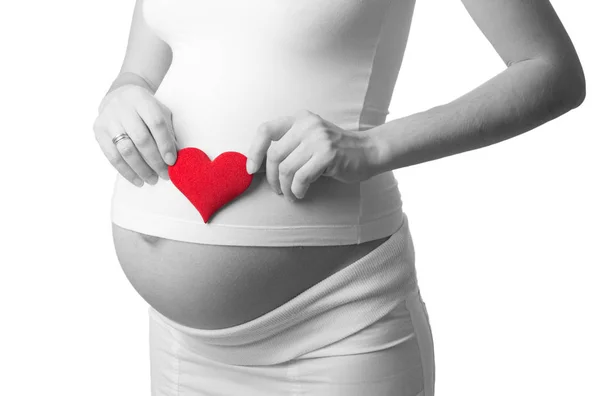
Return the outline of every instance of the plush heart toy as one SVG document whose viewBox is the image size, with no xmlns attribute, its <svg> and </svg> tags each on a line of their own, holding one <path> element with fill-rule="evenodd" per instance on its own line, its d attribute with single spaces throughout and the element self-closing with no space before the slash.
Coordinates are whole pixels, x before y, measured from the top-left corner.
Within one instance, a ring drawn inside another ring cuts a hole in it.
<svg viewBox="0 0 600 396">
<path fill-rule="evenodd" d="M 172 182 L 194 206 L 198 210 L 204 221 L 206 223 L 217 210 L 244 192 L 250 185 L 253 179 L 253 174 L 249 174 L 246 169 L 247 157 L 239 152 L 231 151 L 222 153 L 212 161 L 202 150 L 194 147 L 185 147 L 178 151 L 176 162 L 172 166 L 168 166 L 169 176 Z"/>
</svg>

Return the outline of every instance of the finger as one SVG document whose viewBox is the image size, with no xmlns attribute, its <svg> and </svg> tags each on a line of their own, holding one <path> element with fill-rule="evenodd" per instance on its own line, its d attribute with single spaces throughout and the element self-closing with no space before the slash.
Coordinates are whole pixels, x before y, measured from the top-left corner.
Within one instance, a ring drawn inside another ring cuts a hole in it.
<svg viewBox="0 0 600 396">
<path fill-rule="evenodd" d="M 300 198 L 293 193 L 292 188 L 292 183 L 295 176 L 296 172 L 306 164 L 306 162 L 310 160 L 313 154 L 304 143 L 300 143 L 296 149 L 282 162 L 279 165 L 279 177 L 280 189 L 285 197 L 289 200 L 294 200 Z"/>
<path fill-rule="evenodd" d="M 100 146 L 103 153 L 108 160 L 115 169 L 127 180 L 138 187 L 142 187 L 144 183 L 143 181 L 130 166 L 126 163 L 114 144 L 113 144 L 110 136 L 103 131 L 95 132 L 96 140 Z"/>
<path fill-rule="evenodd" d="M 136 110 L 145 123 L 154 138 L 155 143 L 164 163 L 172 166 L 175 162 L 177 154 L 176 139 L 172 122 L 172 114 L 170 110 L 161 103 L 155 100 L 149 100 L 141 103 Z"/>
<path fill-rule="evenodd" d="M 149 165 L 153 172 L 159 175 L 164 179 L 167 174 L 167 165 L 162 158 L 153 135 L 149 129 L 146 123 L 136 111 L 132 111 L 121 119 L 122 124 L 144 160 Z"/>
<path fill-rule="evenodd" d="M 280 165 L 299 145 L 301 141 L 300 136 L 302 129 L 297 125 L 293 125 L 282 138 L 277 141 L 271 143 L 267 151 L 266 160 L 266 172 L 267 180 L 271 186 L 272 189 L 278 194 L 282 194 L 279 177 L 280 175 Z"/>
<path fill-rule="evenodd" d="M 257 170 L 253 173 L 266 173 L 266 156 L 265 158 L 262 162 L 258 170 Z"/>
<path fill-rule="evenodd" d="M 278 194 L 282 194 L 279 183 L 279 163 L 275 162 L 271 157 L 267 155 L 266 160 L 266 164 L 265 168 L 267 181 L 273 191 Z"/>
<path fill-rule="evenodd" d="M 157 176 L 154 171 L 150 168 L 137 149 L 134 143 L 131 139 L 121 139 L 115 145 L 118 151 L 124 160 L 136 173 L 139 177 L 148 183 L 154 185 L 157 181 Z M 122 133 L 127 133 L 124 127 L 120 124 L 115 124 L 110 130 L 109 136 L 111 139 Z"/>
<path fill-rule="evenodd" d="M 266 158 L 261 164 L 259 168 L 255 173 L 266 173 Z"/>
<path fill-rule="evenodd" d="M 302 167 L 295 172 L 293 180 L 291 184 L 291 192 L 299 199 L 303 199 L 310 185 L 314 182 L 321 176 L 328 166 L 329 161 L 322 155 L 314 154 Z"/>
<path fill-rule="evenodd" d="M 272 141 L 277 141 L 292 127 L 295 117 L 289 116 L 283 116 L 273 120 L 265 122 L 258 127 L 251 146 L 247 152 L 247 167 L 248 173 L 255 173 L 257 169 L 263 161 L 266 155 L 268 149 Z"/>
</svg>

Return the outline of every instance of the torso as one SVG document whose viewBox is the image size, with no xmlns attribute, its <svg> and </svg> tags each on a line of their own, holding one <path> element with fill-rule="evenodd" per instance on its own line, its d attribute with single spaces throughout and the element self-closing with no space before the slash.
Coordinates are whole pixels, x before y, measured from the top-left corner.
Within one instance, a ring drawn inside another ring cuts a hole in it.
<svg viewBox="0 0 600 396">
<path fill-rule="evenodd" d="M 165 316 L 187 326 L 202 329 L 218 329 L 238 325 L 256 318 L 278 307 L 332 274 L 346 267 L 384 242 L 388 237 L 356 245 L 333 246 L 279 247 L 207 245 L 183 242 L 143 234 L 117 226 L 113 222 L 113 236 L 116 252 L 122 268 L 129 281 L 145 301 Z"/>
<path fill-rule="evenodd" d="M 173 63 L 154 96 L 171 110 L 173 125 L 179 147 L 200 147 L 211 159 L 225 151 L 246 152 L 260 123 L 306 108 L 344 129 L 366 131 L 385 122 L 405 47 L 415 0 L 311 0 L 301 1 L 261 0 L 260 6 L 244 1 L 145 0 L 143 14 L 149 27 L 173 49 Z M 291 204 L 275 194 L 257 174 L 253 186 L 204 224 L 193 206 L 168 182 L 160 179 L 156 185 L 138 188 L 118 176 L 115 186 L 112 211 L 114 244 L 124 273 L 141 296 L 162 314 L 186 326 L 213 330 L 238 325 L 269 312 L 334 273 L 356 261 L 386 241 L 401 222 L 401 200 L 394 177 L 389 171 L 359 185 L 339 183 L 324 177 L 316 180 L 301 201 Z"/>
</svg>

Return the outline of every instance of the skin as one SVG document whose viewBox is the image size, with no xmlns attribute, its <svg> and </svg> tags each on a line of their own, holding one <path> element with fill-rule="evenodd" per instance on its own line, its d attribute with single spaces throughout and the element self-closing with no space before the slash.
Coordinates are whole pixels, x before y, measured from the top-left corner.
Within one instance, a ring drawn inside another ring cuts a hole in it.
<svg viewBox="0 0 600 396">
<path fill-rule="evenodd" d="M 134 179 L 138 177 L 148 183 L 155 184 L 159 175 L 167 181 L 167 153 L 174 155 L 173 164 L 177 155 L 170 110 L 155 99 L 153 95 L 165 76 L 172 62 L 172 50 L 166 43 L 156 36 L 144 22 L 142 14 L 143 0 L 136 0 L 125 57 L 118 75 L 98 108 L 99 113 L 93 125 L 94 134 L 103 152 L 109 161 L 124 178 L 135 184 Z M 115 146 L 110 139 L 125 131 L 133 138 L 120 140 Z"/>
<path fill-rule="evenodd" d="M 205 329 L 218 329 L 238 325 L 254 319 L 278 307 L 332 274 L 350 265 L 383 243 L 388 237 L 355 245 L 290 247 L 212 245 L 182 242 L 143 234 L 123 228 L 113 223 L 113 242 L 122 270 L 133 287 L 146 302 L 164 315 L 189 327 Z"/>
<path fill-rule="evenodd" d="M 533 129 L 581 105 L 586 96 L 586 81 L 579 58 L 567 33 L 549 2 L 540 0 L 463 0 L 464 6 L 506 64 L 506 69 L 483 84 L 453 101 L 410 116 L 391 121 L 371 130 L 379 154 L 375 163 L 375 173 L 404 167 L 495 144 Z"/>
<path fill-rule="evenodd" d="M 248 171 L 252 172 L 258 164 L 266 161 L 267 178 L 275 192 L 282 193 L 291 201 L 302 198 L 313 181 L 322 176 L 328 176 L 344 182 L 362 181 L 376 174 L 432 160 L 497 143 L 532 129 L 580 105 L 585 97 L 585 80 L 581 64 L 571 41 L 549 1 L 539 0 L 463 0 L 463 4 L 480 29 L 506 64 L 506 70 L 453 102 L 360 132 L 347 131 L 306 110 L 300 111 L 294 115 L 268 121 L 259 126 L 254 142 L 248 152 Z"/>
</svg>

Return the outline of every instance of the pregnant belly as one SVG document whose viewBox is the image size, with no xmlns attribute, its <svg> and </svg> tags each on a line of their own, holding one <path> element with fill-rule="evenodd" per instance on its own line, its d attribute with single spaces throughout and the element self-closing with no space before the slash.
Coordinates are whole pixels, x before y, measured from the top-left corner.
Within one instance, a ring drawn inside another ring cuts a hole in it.
<svg viewBox="0 0 600 396">
<path fill-rule="evenodd" d="M 219 329 L 238 325 L 254 319 L 278 307 L 327 277 L 367 254 L 390 237 L 383 238 L 356 245 L 287 247 L 235 246 L 212 245 L 191 243 L 150 236 L 123 228 L 113 223 L 112 228 L 114 245 L 119 262 L 128 280 L 145 301 L 162 314 L 184 325 L 200 329 Z"/>
</svg>

